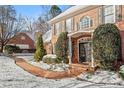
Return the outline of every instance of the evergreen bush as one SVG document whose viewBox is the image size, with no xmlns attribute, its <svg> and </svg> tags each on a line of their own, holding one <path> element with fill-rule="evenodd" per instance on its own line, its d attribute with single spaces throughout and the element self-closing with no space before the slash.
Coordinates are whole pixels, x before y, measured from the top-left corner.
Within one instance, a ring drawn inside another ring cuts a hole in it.
<svg viewBox="0 0 124 93">
<path fill-rule="evenodd" d="M 64 63 L 68 63 L 69 62 L 68 57 L 68 39 L 67 34 L 69 33 L 65 32 L 62 32 L 59 36 L 56 43 L 55 48 L 55 52 L 57 56 L 57 58 L 59 61 L 63 61 Z"/>
<path fill-rule="evenodd" d="M 113 63 L 118 61 L 116 60 L 121 60 L 121 40 L 119 30 L 114 24 L 107 23 L 109 24 L 104 24 L 97 27 L 94 32 L 93 35 L 93 49 L 94 53 L 93 53 L 95 60 L 99 60 L 101 65 L 104 69 L 108 69 L 111 70 L 113 69 L 112 65 L 115 64 Z"/>
<path fill-rule="evenodd" d="M 21 51 L 21 50 L 18 46 L 10 45 L 6 45 L 4 49 L 6 53 L 7 52 L 9 54 L 16 53 L 20 53 Z"/>
<path fill-rule="evenodd" d="M 56 63 L 61 63 L 57 58 L 57 56 L 56 55 L 48 54 L 49 55 L 45 55 L 42 60 L 43 60 L 44 63 L 53 64 L 53 63 L 58 64 Z"/>
<path fill-rule="evenodd" d="M 36 46 L 36 50 L 34 56 L 35 61 L 39 62 L 40 61 L 41 61 L 43 57 L 46 53 L 46 50 L 44 49 L 43 42 L 42 35 L 40 35 L 37 40 Z"/>
</svg>

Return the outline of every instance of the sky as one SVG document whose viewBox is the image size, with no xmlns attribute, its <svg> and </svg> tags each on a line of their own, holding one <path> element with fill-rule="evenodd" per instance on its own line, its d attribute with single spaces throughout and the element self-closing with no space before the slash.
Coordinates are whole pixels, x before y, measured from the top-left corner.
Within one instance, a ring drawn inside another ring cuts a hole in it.
<svg viewBox="0 0 124 93">
<path fill-rule="evenodd" d="M 17 13 L 17 14 L 21 14 L 21 15 L 30 17 L 31 18 L 36 18 L 34 19 L 38 18 L 38 16 L 42 14 L 44 11 L 41 5 L 16 5 L 14 6 Z M 59 6 L 62 11 L 66 10 L 69 6 L 70 5 L 59 5 Z"/>
</svg>

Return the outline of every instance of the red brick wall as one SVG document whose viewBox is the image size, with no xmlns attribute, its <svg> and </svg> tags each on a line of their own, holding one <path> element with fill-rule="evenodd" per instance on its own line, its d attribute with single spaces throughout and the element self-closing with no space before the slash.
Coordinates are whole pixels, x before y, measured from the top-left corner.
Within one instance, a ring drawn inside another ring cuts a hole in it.
<svg viewBox="0 0 124 93">
<path fill-rule="evenodd" d="M 119 29 L 120 30 L 121 40 L 121 46 L 122 50 L 121 48 L 122 58 L 123 63 L 124 61 L 124 21 L 119 21 L 121 22 L 117 22 L 116 25 Z"/>
<path fill-rule="evenodd" d="M 91 35 L 89 34 L 85 35 L 83 35 L 76 38 L 72 38 L 72 63 L 78 63 L 78 39 L 82 38 L 83 37 L 91 37 Z"/>
<path fill-rule="evenodd" d="M 124 31 L 124 21 L 119 21 L 121 22 L 117 22 L 116 25 L 119 29 L 119 30 Z"/>
<path fill-rule="evenodd" d="M 8 44 L 15 44 L 13 45 L 20 44 L 25 44 L 29 45 L 29 49 L 34 49 L 35 47 L 34 46 L 34 42 L 27 34 L 23 33 L 19 33 L 16 37 L 11 40 L 10 40 Z M 23 40 L 21 38 L 22 36 L 26 38 Z"/>
</svg>

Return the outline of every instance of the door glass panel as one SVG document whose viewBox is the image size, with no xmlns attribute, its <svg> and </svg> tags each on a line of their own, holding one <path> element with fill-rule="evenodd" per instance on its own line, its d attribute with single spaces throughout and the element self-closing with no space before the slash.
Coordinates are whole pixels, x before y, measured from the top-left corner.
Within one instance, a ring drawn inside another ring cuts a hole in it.
<svg viewBox="0 0 124 93">
<path fill-rule="evenodd" d="M 90 62 L 91 60 L 91 43 L 90 42 L 86 42 L 84 43 L 79 43 L 79 61 L 80 63 L 85 62 Z"/>
<path fill-rule="evenodd" d="M 80 43 L 79 46 L 79 62 L 81 63 L 86 61 L 86 53 L 84 43 Z"/>
</svg>

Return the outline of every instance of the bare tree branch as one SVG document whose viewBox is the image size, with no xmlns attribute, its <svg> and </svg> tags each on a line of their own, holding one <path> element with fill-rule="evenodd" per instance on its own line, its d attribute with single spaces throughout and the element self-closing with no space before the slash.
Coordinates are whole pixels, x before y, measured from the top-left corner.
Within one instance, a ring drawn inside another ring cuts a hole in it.
<svg viewBox="0 0 124 93">
<path fill-rule="evenodd" d="M 1 51 L 0 52 L 3 52 L 3 47 L 13 38 L 21 31 L 22 31 L 25 24 L 24 20 L 21 16 L 17 17 L 16 16 L 16 12 L 13 6 L 3 5 L 5 6 L 0 6 L 0 41 Z"/>
</svg>

